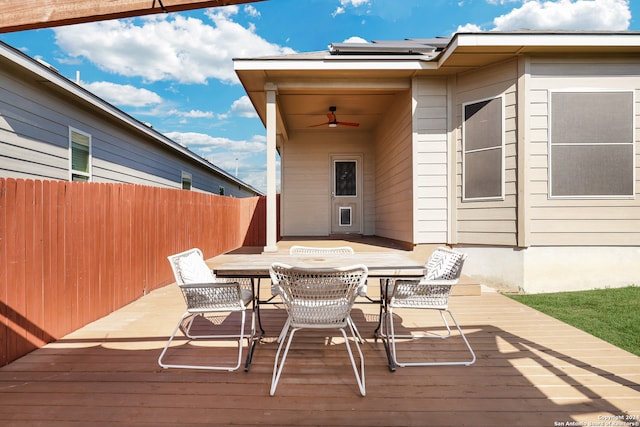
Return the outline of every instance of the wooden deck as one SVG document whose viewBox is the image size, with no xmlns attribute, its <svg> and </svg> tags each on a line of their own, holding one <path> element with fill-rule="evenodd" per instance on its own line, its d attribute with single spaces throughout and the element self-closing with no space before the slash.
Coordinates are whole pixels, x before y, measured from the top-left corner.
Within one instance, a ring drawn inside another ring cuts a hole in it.
<svg viewBox="0 0 640 427">
<path fill-rule="evenodd" d="M 160 369 L 156 359 L 185 306 L 175 284 L 155 291 L 128 306 L 0 369 L 0 426 L 219 426 L 238 425 L 286 426 L 542 426 L 599 425 L 640 426 L 640 358 L 485 288 L 480 295 L 453 296 L 450 306 L 479 358 L 473 366 L 398 368 L 396 372 L 388 371 L 383 345 L 372 338 L 378 315 L 378 307 L 370 304 L 356 304 L 353 317 L 364 338 L 367 397 L 360 396 L 344 345 L 338 338 L 328 339 L 324 333 L 298 333 L 274 397 L 268 396 L 276 347 L 275 339 L 286 317 L 278 305 L 265 306 L 262 317 L 267 336 L 257 347 L 250 371 L 221 372 L 198 370 Z M 216 358 L 232 359 L 235 350 L 230 343 L 186 343 L 179 337 L 171 354 L 173 360 L 208 363 Z M 430 340 L 426 343 L 405 343 L 405 356 L 411 358 L 419 354 L 436 358 L 465 355 L 458 335 L 446 340 Z M 422 323 L 438 325 L 437 319 L 400 312 L 402 328 L 410 329 Z M 236 326 L 238 317 L 218 319 L 223 327 Z"/>
</svg>

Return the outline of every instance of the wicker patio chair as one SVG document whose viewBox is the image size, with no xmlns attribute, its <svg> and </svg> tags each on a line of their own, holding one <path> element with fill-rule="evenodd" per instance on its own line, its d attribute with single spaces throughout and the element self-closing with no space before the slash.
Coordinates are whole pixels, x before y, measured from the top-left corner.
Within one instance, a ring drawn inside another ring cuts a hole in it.
<svg viewBox="0 0 640 427">
<path fill-rule="evenodd" d="M 316 247 L 297 245 L 290 246 L 289 254 L 292 255 L 354 255 L 355 251 L 350 246 L 328 247 Z M 357 291 L 358 296 L 366 297 L 367 287 L 367 282 L 365 281 Z M 352 325 L 361 344 L 364 342 L 355 324 Z M 272 296 L 278 296 L 278 288 L 272 284 Z M 283 338 L 282 334 L 278 339 L 278 343 Z"/>
<path fill-rule="evenodd" d="M 284 325 L 281 337 L 288 337 L 283 353 L 285 339 L 281 339 L 275 358 L 270 395 L 274 396 L 294 334 L 301 329 L 339 329 L 344 339 L 361 395 L 365 396 L 364 358 L 351 320 L 350 313 L 357 295 L 357 290 L 366 280 L 368 272 L 367 267 L 362 265 L 331 269 L 308 269 L 292 267 L 284 264 L 274 263 L 270 269 L 270 275 L 274 284 L 278 287 L 288 315 L 288 320 Z M 360 358 L 360 368 L 358 369 L 346 331 L 347 326 L 350 331 Z"/>
<path fill-rule="evenodd" d="M 157 360 L 162 368 L 175 368 L 225 370 L 232 371 L 238 369 L 241 363 L 243 347 L 243 341 L 246 337 L 249 343 L 255 334 L 255 316 L 252 309 L 251 330 L 249 334 L 245 333 L 246 307 L 253 301 L 253 294 L 250 281 L 242 281 L 217 278 L 205 263 L 201 251 L 196 248 L 167 257 L 171 265 L 177 284 L 181 290 L 187 307 Z M 234 338 L 238 340 L 237 365 L 226 366 L 170 364 L 163 361 L 169 347 L 180 328 L 188 339 L 229 339 Z M 241 312 L 241 322 L 238 332 L 233 334 L 209 333 L 192 333 L 192 327 L 196 318 L 212 313 L 221 314 L 234 312 Z"/>
<path fill-rule="evenodd" d="M 381 315 L 381 334 L 391 345 L 391 355 L 396 366 L 464 365 L 470 365 L 475 362 L 476 356 L 461 328 L 448 306 L 448 301 L 452 288 L 458 281 L 467 255 L 444 247 L 439 247 L 432 254 L 425 265 L 426 269 L 426 274 L 423 278 L 416 280 L 399 279 L 395 281 L 388 279 L 387 285 L 382 287 L 382 294 L 384 311 Z M 396 339 L 443 338 L 451 337 L 451 329 L 444 314 L 446 311 L 456 327 L 471 355 L 470 359 L 461 361 L 421 362 L 403 362 L 398 360 Z M 446 328 L 446 333 L 442 334 L 424 331 L 420 334 L 396 334 L 393 313 L 398 309 L 414 309 L 435 310 L 439 313 Z"/>
</svg>

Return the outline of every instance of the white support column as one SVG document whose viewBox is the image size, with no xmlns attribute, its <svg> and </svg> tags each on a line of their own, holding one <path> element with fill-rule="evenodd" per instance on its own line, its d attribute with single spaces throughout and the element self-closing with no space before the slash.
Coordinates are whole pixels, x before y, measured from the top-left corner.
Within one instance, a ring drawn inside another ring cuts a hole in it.
<svg viewBox="0 0 640 427">
<path fill-rule="evenodd" d="M 266 252 L 274 252 L 278 250 L 277 243 L 277 225 L 276 182 L 276 158 L 277 154 L 276 147 L 276 102 L 277 86 L 268 82 L 265 86 L 266 98 L 266 122 L 267 144 L 267 160 L 266 164 L 267 168 L 267 189 L 266 212 L 266 245 L 263 250 Z"/>
</svg>

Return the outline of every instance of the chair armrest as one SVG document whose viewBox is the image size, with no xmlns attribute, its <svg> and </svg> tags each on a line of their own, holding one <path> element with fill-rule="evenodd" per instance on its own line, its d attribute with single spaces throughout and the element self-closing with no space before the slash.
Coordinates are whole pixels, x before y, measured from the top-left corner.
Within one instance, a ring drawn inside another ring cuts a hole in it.
<svg viewBox="0 0 640 427">
<path fill-rule="evenodd" d="M 386 299 L 393 306 L 446 308 L 451 291 L 452 286 L 456 284 L 458 280 L 428 280 L 424 278 L 420 279 L 397 279 L 389 289 L 389 294 Z"/>
<path fill-rule="evenodd" d="M 179 285 L 182 292 L 189 311 L 194 311 L 227 310 L 230 308 L 236 309 L 238 308 L 243 309 L 247 302 L 242 293 L 241 285 L 236 282 L 212 282 L 210 283 L 192 283 Z"/>
</svg>

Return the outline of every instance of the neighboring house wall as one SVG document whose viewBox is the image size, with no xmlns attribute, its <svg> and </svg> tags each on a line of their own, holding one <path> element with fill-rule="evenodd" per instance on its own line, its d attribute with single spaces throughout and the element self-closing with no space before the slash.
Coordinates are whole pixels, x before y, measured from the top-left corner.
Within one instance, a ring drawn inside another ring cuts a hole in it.
<svg viewBox="0 0 640 427">
<path fill-rule="evenodd" d="M 331 193 L 331 154 L 346 154 L 361 155 L 363 163 L 363 195 L 364 211 L 372 211 L 374 201 L 374 147 L 372 135 L 360 132 L 342 131 L 338 128 L 319 132 L 296 132 L 289 135 L 289 139 L 280 147 L 282 160 L 281 169 L 281 205 L 281 235 L 286 236 L 326 236 L 330 233 L 331 223 L 330 211 Z M 368 235 L 374 234 L 373 215 L 365 215 L 363 226 L 363 234 Z"/>
<path fill-rule="evenodd" d="M 182 171 L 191 175 L 193 190 L 219 194 L 220 187 L 224 187 L 225 195 L 240 197 L 255 196 L 256 192 L 251 191 L 213 171 L 147 135 L 124 125 L 112 116 L 98 111 L 90 105 L 59 90 L 51 84 L 40 82 L 24 69 L 3 61 L 0 70 L 0 177 L 65 180 L 70 180 L 69 127 L 91 136 L 91 182 L 127 183 L 174 188 L 182 188 Z"/>
<path fill-rule="evenodd" d="M 396 95 L 395 100 L 388 108 L 388 112 L 381 121 L 375 136 L 375 172 L 376 178 L 375 211 L 375 234 L 379 236 L 406 242 L 412 242 L 413 207 L 412 162 L 412 144 L 411 96 L 409 92 Z"/>
</svg>

